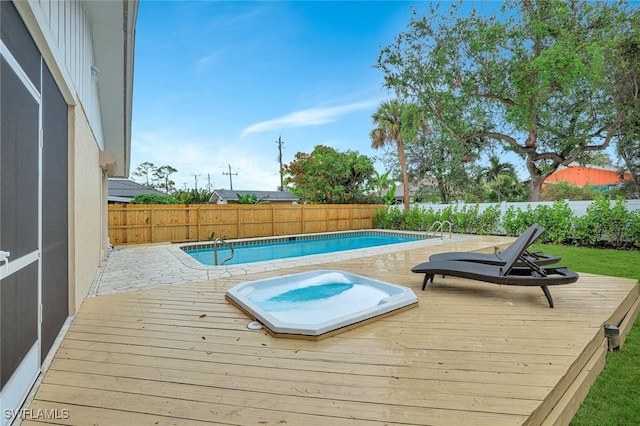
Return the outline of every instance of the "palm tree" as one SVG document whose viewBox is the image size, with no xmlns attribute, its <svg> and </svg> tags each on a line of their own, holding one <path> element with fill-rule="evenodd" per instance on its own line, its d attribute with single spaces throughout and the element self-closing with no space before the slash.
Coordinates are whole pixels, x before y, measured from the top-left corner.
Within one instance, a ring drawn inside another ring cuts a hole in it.
<svg viewBox="0 0 640 426">
<path fill-rule="evenodd" d="M 518 183 L 518 178 L 514 166 L 510 163 L 501 163 L 500 158 L 496 156 L 493 156 L 489 159 L 490 165 L 482 170 L 482 174 L 485 179 L 486 185 L 492 189 L 490 190 L 497 194 L 497 201 L 501 203 L 501 195 L 504 188 L 507 188 Z"/>
<path fill-rule="evenodd" d="M 405 104 L 397 100 L 386 101 L 381 103 L 377 110 L 372 116 L 373 123 L 377 126 L 370 134 L 372 148 L 377 149 L 382 147 L 387 144 L 395 142 L 398 152 L 398 157 L 400 161 L 404 192 L 403 197 L 404 209 L 409 210 L 409 186 L 403 136 L 412 132 L 417 132 L 418 127 L 424 127 L 424 121 L 419 110 L 415 105 Z M 408 129 L 409 125 L 414 129 Z M 403 125 L 403 118 L 406 122 Z"/>
<path fill-rule="evenodd" d="M 490 181 L 495 179 L 502 175 L 507 175 L 511 177 L 517 177 L 513 164 L 509 163 L 501 163 L 499 156 L 493 156 L 489 159 L 490 165 L 483 169 L 483 173 L 487 180 Z"/>
</svg>

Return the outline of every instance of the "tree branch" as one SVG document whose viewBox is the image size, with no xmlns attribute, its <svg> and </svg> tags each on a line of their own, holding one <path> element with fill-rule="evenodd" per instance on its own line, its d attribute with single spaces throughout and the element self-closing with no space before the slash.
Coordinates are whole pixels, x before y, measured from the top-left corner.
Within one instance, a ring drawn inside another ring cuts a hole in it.
<svg viewBox="0 0 640 426">
<path fill-rule="evenodd" d="M 496 94 L 488 93 L 477 93 L 476 95 L 486 99 L 494 99 L 498 100 L 503 103 L 510 106 L 515 106 L 516 102 L 510 99 Z"/>
</svg>

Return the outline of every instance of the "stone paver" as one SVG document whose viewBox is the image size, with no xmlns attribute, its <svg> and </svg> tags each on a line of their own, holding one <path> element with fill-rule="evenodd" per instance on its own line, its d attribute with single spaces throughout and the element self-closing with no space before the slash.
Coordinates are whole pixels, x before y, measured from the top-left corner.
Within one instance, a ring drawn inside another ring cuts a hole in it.
<svg viewBox="0 0 640 426">
<path fill-rule="evenodd" d="M 366 249 L 351 250 L 333 253 L 247 264 L 223 266 L 213 266 L 203 265 L 182 251 L 178 245 L 173 244 L 145 246 L 131 246 L 113 249 L 98 271 L 89 295 L 91 297 L 164 286 L 170 286 L 192 282 L 200 282 L 223 277 L 247 275 L 268 271 L 285 269 L 313 264 L 329 263 L 335 261 L 436 245 L 442 243 L 442 239 L 429 239 L 414 242 L 382 246 Z M 479 237 L 465 235 L 453 235 L 452 240 L 462 241 Z M 446 242 L 452 241 L 447 238 Z"/>
</svg>

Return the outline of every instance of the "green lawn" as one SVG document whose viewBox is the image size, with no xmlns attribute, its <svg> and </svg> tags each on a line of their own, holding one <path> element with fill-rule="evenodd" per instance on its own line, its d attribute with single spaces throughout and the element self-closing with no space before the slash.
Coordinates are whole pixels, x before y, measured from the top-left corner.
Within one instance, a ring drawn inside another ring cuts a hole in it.
<svg viewBox="0 0 640 426">
<path fill-rule="evenodd" d="M 621 351 L 608 352 L 606 364 L 571 423 L 572 426 L 635 425 L 640 424 L 640 318 L 634 324 Z M 566 266 L 575 271 L 635 279 L 640 281 L 640 251 L 622 251 L 563 246 L 535 244 L 530 251 L 542 251 L 554 254 L 562 257 L 561 265 Z"/>
</svg>

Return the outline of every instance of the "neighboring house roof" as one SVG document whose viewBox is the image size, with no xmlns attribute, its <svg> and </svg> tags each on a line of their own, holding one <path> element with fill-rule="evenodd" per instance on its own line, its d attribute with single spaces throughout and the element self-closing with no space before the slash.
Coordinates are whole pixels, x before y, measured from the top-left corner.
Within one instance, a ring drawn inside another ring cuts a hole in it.
<svg viewBox="0 0 640 426">
<path fill-rule="evenodd" d="M 258 199 L 262 201 L 273 202 L 287 202 L 291 203 L 299 201 L 299 197 L 287 191 L 263 191 L 241 190 L 237 190 L 215 189 L 209 201 L 211 203 L 220 203 L 236 201 L 238 200 L 238 195 L 242 196 L 255 194 Z"/>
<path fill-rule="evenodd" d="M 409 193 L 410 197 L 414 196 L 417 192 L 422 186 L 433 186 L 433 184 L 429 179 L 425 179 L 419 183 L 421 184 L 417 184 L 409 183 Z M 404 196 L 404 185 L 401 183 L 397 183 L 394 194 L 394 199 L 403 201 Z M 384 190 L 381 195 L 384 196 L 387 194 L 388 190 Z"/>
<path fill-rule="evenodd" d="M 560 182 L 564 182 L 581 187 L 587 185 L 598 187 L 599 186 L 609 186 L 618 184 L 624 182 L 620 175 L 621 173 L 618 169 L 611 167 L 582 166 L 577 164 L 573 164 L 566 167 L 561 167 L 545 179 L 544 184 L 552 184 Z M 628 173 L 624 173 L 624 180 L 629 180 L 633 177 Z"/>
<path fill-rule="evenodd" d="M 145 194 L 153 194 L 166 195 L 165 193 L 127 179 L 110 178 L 108 182 L 108 201 L 118 203 L 129 203 L 136 195 Z"/>
</svg>

